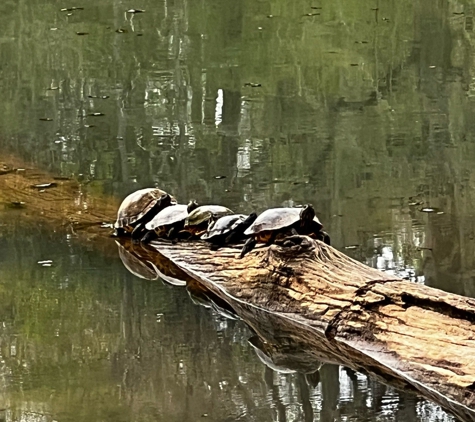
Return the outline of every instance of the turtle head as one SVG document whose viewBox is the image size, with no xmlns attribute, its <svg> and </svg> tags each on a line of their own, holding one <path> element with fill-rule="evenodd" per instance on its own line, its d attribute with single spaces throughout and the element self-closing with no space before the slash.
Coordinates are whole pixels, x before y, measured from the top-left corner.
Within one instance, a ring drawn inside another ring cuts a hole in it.
<svg viewBox="0 0 475 422">
<path fill-rule="evenodd" d="M 190 200 L 190 201 L 187 206 L 187 212 L 190 213 L 194 210 L 199 207 L 198 203 L 194 200 Z"/>
<path fill-rule="evenodd" d="M 303 222 L 310 222 L 315 218 L 316 214 L 314 209 L 312 205 L 310 204 L 306 204 L 302 209 L 300 213 L 300 220 Z"/>
</svg>

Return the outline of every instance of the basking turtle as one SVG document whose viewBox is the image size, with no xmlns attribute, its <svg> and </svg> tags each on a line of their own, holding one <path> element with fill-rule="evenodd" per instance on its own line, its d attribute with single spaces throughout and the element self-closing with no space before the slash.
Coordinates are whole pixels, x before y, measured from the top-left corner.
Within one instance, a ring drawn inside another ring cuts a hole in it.
<svg viewBox="0 0 475 422">
<path fill-rule="evenodd" d="M 194 236 L 200 236 L 205 233 L 207 229 L 209 224 L 214 221 L 223 216 L 230 215 L 234 212 L 224 206 L 214 205 L 205 205 L 197 208 L 189 214 L 185 221 L 184 230 L 190 233 Z"/>
<path fill-rule="evenodd" d="M 215 247 L 219 247 L 238 242 L 244 238 L 244 232 L 257 218 L 257 213 L 252 213 L 248 216 L 239 214 L 226 215 L 211 223 L 206 232 L 200 239 L 210 242 Z"/>
<path fill-rule="evenodd" d="M 135 240 L 142 237 L 145 226 L 158 212 L 172 204 L 176 204 L 176 199 L 164 191 L 157 188 L 146 188 L 134 192 L 125 198 L 119 208 L 118 213 L 117 220 L 114 225 L 118 236 L 124 235 L 129 232 Z"/>
<path fill-rule="evenodd" d="M 155 215 L 152 220 L 145 225 L 147 232 L 142 239 L 143 242 L 147 243 L 157 238 L 161 238 L 165 237 L 170 239 L 176 236 L 184 227 L 185 219 L 194 209 L 198 208 L 198 204 L 194 201 L 190 201 L 188 205 L 179 204 L 170 206 L 165 208 Z"/>
<path fill-rule="evenodd" d="M 323 227 L 318 218 L 316 217 L 314 208 L 310 205 L 306 205 L 302 208 L 276 208 L 265 210 L 243 234 L 251 237 L 246 242 L 243 247 L 240 257 L 243 257 L 254 248 L 257 243 L 264 243 L 268 245 L 272 244 L 279 237 L 293 234 L 308 235 L 316 239 L 321 240 L 330 245 L 330 237 L 322 229 Z"/>
</svg>

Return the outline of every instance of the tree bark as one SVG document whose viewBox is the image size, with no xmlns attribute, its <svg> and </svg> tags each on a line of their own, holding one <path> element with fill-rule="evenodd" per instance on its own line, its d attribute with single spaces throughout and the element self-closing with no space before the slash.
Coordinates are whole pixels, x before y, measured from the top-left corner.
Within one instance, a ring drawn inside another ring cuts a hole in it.
<svg viewBox="0 0 475 422">
<path fill-rule="evenodd" d="M 229 305 L 260 335 L 266 344 L 273 344 L 273 350 L 279 347 L 276 341 L 277 331 L 299 346 L 293 348 L 295 354 L 306 352 L 323 361 L 337 362 L 359 371 L 367 372 L 400 388 L 411 388 L 447 409 L 463 420 L 475 421 L 475 300 L 452 294 L 404 280 L 368 267 L 350 258 L 333 248 L 310 238 L 300 237 L 301 245 L 277 246 L 260 249 L 238 260 L 238 249 L 228 248 L 212 252 L 206 245 L 194 243 L 173 245 L 165 242 L 154 242 L 152 246 L 165 260 L 153 252 L 147 253 L 145 259 L 154 262 L 159 268 L 165 261 L 169 271 L 171 263 Z"/>
</svg>

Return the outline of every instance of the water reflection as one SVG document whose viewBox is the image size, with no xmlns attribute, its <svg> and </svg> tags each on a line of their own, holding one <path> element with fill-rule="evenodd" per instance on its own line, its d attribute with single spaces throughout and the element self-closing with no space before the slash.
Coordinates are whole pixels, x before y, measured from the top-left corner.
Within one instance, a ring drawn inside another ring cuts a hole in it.
<svg viewBox="0 0 475 422">
<path fill-rule="evenodd" d="M 400 273 L 413 281 L 475 297 L 474 150 L 473 20 L 471 6 L 465 2 L 417 0 L 321 2 L 313 5 L 303 0 L 243 2 L 143 0 L 140 5 L 127 5 L 117 0 L 82 0 L 80 5 L 43 1 L 5 0 L 0 3 L 1 50 L 0 83 L 0 146 L 65 176 L 73 175 L 82 182 L 85 193 L 108 192 L 121 198 L 136 188 L 158 185 L 184 201 L 192 197 L 203 203 L 220 203 L 242 213 L 312 202 L 336 246 L 372 265 Z M 0 263 L 7 288 L 2 289 L 5 351 L 12 340 L 25 358 L 3 357 L 15 370 L 12 402 L 20 403 L 24 386 L 34 385 L 39 394 L 23 410 L 7 411 L 5 417 L 19 419 L 21 412 L 29 418 L 72 412 L 76 415 L 119 419 L 157 417 L 156 408 L 171 421 L 213 414 L 205 405 L 212 394 L 221 420 L 238 415 L 242 419 L 298 419 L 300 405 L 289 394 L 298 390 L 294 374 L 286 375 L 282 394 L 277 380 L 272 389 L 256 375 L 262 367 L 242 335 L 235 334 L 244 327 L 214 331 L 218 316 L 208 320 L 205 309 L 182 305 L 189 300 L 179 289 L 165 290 L 156 283 L 127 276 L 114 257 L 101 259 L 54 238 L 52 232 L 40 232 L 48 240 L 38 241 L 36 226 L 12 249 L 11 233 L 2 237 Z M 444 420 L 433 405 L 390 392 L 378 384 L 371 384 L 369 396 L 348 387 L 358 398 L 343 407 L 342 398 L 338 405 L 354 418 L 387 418 L 395 408 L 399 420 Z M 252 392 L 239 377 L 225 387 L 214 379 L 207 384 L 194 349 L 230 355 L 238 347 L 240 363 L 251 375 Z M 343 390 L 324 382 L 312 393 L 315 415 L 333 417 Z M 187 381 L 170 369 L 178 367 L 169 350 L 197 365 Z M 87 395 L 91 405 L 85 410 L 74 382 L 89 386 L 106 405 Z M 275 397 L 274 407 L 254 405 L 253 391 Z M 50 398 L 58 365 L 62 365 L 60 397 Z M 171 326 L 156 328 L 151 300 Z M 29 254 L 39 260 L 54 259 L 50 269 L 30 264 Z M 147 369 L 133 357 L 147 343 Z M 166 384 L 178 401 L 154 394 Z M 444 214 L 420 212 L 423 207 L 439 208 Z M 91 382 L 91 374 L 100 374 L 107 383 Z M 339 378 L 340 385 L 353 385 L 341 371 Z M 0 228 L 7 231 L 11 220 L 1 217 Z M 158 337 L 166 354 L 153 354 L 157 347 Z M 150 373 L 149 367 L 161 368 L 168 365 L 159 375 Z M 145 13 L 126 13 L 131 7 L 143 9 Z M 41 242 L 52 248 L 39 253 Z M 187 321 L 194 329 L 180 331 Z M 67 338 L 52 336 L 56 329 Z M 59 252 L 59 243 L 69 252 Z"/>
</svg>

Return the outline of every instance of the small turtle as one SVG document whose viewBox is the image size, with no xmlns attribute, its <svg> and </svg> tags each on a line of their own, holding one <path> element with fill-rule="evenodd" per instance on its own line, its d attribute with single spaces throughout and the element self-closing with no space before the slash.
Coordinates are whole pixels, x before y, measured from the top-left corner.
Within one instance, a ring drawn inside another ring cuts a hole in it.
<svg viewBox="0 0 475 422">
<path fill-rule="evenodd" d="M 166 238 L 171 239 L 177 235 L 184 227 L 184 223 L 186 218 L 194 209 L 198 208 L 198 204 L 194 201 L 190 201 L 188 205 L 179 204 L 170 206 L 162 210 L 157 214 L 145 225 L 146 233 L 141 242 L 147 243 L 157 238 Z"/>
<path fill-rule="evenodd" d="M 268 245 L 272 244 L 279 237 L 290 235 L 307 235 L 330 244 L 330 236 L 322 230 L 323 227 L 316 215 L 313 207 L 307 204 L 302 208 L 276 208 L 265 210 L 243 234 L 251 237 L 246 242 L 243 247 L 240 257 L 243 257 L 254 248 L 257 243 L 264 243 Z"/>
<path fill-rule="evenodd" d="M 223 216 L 233 214 L 233 211 L 223 206 L 215 205 L 205 205 L 197 208 L 189 214 L 185 221 L 184 230 L 190 233 L 194 236 L 200 236 L 205 233 L 207 229 L 209 224 L 214 221 Z"/>
<path fill-rule="evenodd" d="M 209 225 L 206 233 L 200 238 L 212 243 L 214 250 L 222 246 L 238 242 L 244 238 L 244 232 L 257 218 L 257 213 L 252 213 L 248 216 L 240 214 L 235 214 L 224 216 L 213 222 Z"/>
<path fill-rule="evenodd" d="M 118 237 L 126 234 L 131 233 L 133 239 L 137 239 L 141 238 L 146 224 L 159 212 L 170 205 L 176 204 L 176 199 L 167 193 L 157 188 L 146 188 L 134 192 L 126 197 L 120 206 L 118 211 L 117 220 L 114 225 Z"/>
</svg>

